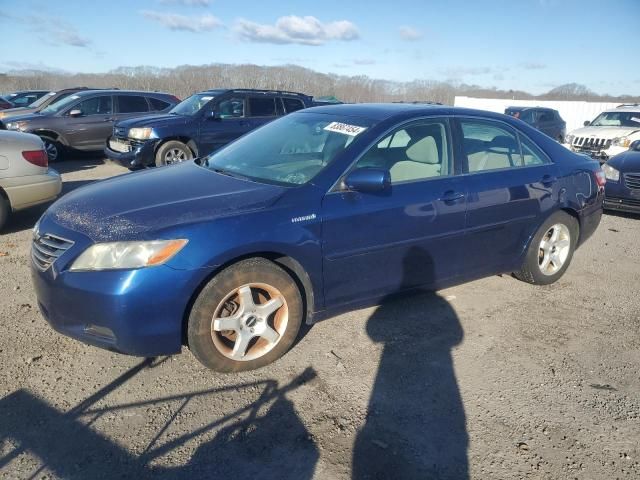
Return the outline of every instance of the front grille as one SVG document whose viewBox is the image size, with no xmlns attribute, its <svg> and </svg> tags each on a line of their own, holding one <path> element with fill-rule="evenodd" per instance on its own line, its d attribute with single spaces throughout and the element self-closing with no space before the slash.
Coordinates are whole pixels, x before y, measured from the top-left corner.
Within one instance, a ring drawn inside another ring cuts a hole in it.
<svg viewBox="0 0 640 480">
<path fill-rule="evenodd" d="M 583 151 L 597 151 L 604 150 L 608 149 L 611 145 L 611 139 L 598 138 L 594 137 L 575 137 L 573 140 L 572 145 L 575 149 Z"/>
<path fill-rule="evenodd" d="M 640 199 L 623 198 L 613 197 L 608 197 L 608 195 L 605 199 L 605 203 L 618 205 L 625 206 L 631 206 L 640 208 Z"/>
<path fill-rule="evenodd" d="M 626 173 L 628 174 L 624 174 L 624 178 L 626 186 L 631 189 L 640 189 L 640 173 Z"/>
<path fill-rule="evenodd" d="M 32 243 L 31 256 L 34 263 L 40 270 L 44 271 L 48 269 L 55 261 L 58 258 L 74 244 L 74 242 L 49 234 L 45 234 L 40 236 L 35 236 Z"/>
</svg>

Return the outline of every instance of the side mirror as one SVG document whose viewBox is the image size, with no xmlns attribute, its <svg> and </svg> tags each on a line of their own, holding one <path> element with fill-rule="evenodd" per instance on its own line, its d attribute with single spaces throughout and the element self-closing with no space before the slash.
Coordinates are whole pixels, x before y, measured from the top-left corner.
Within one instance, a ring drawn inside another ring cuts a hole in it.
<svg viewBox="0 0 640 480">
<path fill-rule="evenodd" d="M 221 120 L 222 118 L 219 112 L 215 110 L 211 110 L 213 111 L 208 112 L 206 116 L 207 120 Z"/>
<path fill-rule="evenodd" d="M 591 122 L 587 120 L 585 122 L 584 120 L 583 126 L 587 127 L 588 126 L 592 123 Z"/>
<path fill-rule="evenodd" d="M 79 109 L 74 109 L 69 112 L 69 116 L 73 117 L 77 117 L 82 116 L 82 111 Z"/>
<path fill-rule="evenodd" d="M 361 192 L 371 193 L 381 192 L 391 187 L 391 178 L 390 173 L 388 170 L 376 168 L 361 168 L 355 170 L 348 174 L 344 180 L 344 184 L 348 189 Z"/>
<path fill-rule="evenodd" d="M 630 145 L 629 150 L 638 151 L 640 151 L 640 140 L 634 140 Z"/>
</svg>

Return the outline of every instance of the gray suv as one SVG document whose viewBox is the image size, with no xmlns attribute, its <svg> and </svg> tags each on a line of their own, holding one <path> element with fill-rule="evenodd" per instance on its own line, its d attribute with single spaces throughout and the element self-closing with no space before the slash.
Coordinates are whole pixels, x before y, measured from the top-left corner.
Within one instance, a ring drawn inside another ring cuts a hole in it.
<svg viewBox="0 0 640 480">
<path fill-rule="evenodd" d="M 560 116 L 558 111 L 550 108 L 536 107 L 508 107 L 504 113 L 519 119 L 563 144 L 566 133 L 566 123 Z"/>
<path fill-rule="evenodd" d="M 114 90 L 80 91 L 35 113 L 13 117 L 6 124 L 6 129 L 36 134 L 44 141 L 50 162 L 59 161 L 67 150 L 88 151 L 102 151 L 107 139 L 112 133 L 115 122 L 148 114 L 168 111 L 179 102 L 178 98 L 167 93 Z"/>
</svg>

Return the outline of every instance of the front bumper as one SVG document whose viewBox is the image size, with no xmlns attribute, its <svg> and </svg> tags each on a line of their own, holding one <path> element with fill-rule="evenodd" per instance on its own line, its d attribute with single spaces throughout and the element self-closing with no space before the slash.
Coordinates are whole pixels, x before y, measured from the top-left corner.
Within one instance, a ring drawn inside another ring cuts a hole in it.
<svg viewBox="0 0 640 480">
<path fill-rule="evenodd" d="M 605 187 L 605 194 L 604 209 L 611 210 L 624 211 L 634 213 L 640 213 L 640 190 L 634 189 L 629 189 L 623 182 L 621 177 L 621 181 L 616 182 L 609 180 Z"/>
<path fill-rule="evenodd" d="M 53 200 L 60 194 L 62 186 L 62 181 L 59 173 L 52 169 L 48 169 L 47 173 L 43 174 L 9 178 L 1 180 L 1 185 L 8 197 L 12 210 L 17 211 Z"/>
<path fill-rule="evenodd" d="M 610 146 L 605 149 L 600 149 L 582 148 L 574 146 L 575 145 L 563 144 L 568 148 L 575 153 L 587 155 L 601 163 L 605 162 L 610 158 L 620 153 L 623 153 L 629 149 L 625 147 L 615 146 Z"/>
<path fill-rule="evenodd" d="M 145 357 L 180 353 L 183 337 L 183 322 L 193 294 L 207 273 L 203 270 L 178 270 L 165 265 L 135 270 L 116 270 L 85 272 L 70 272 L 67 267 L 90 243 L 77 238 L 75 245 L 65 252 L 46 270 L 42 272 L 31 260 L 31 273 L 39 307 L 45 319 L 56 331 L 85 343 L 121 353 Z"/>
<path fill-rule="evenodd" d="M 114 137 L 110 137 L 107 141 L 104 151 L 105 154 L 108 158 L 125 167 L 133 170 L 147 167 L 155 164 L 155 149 L 159 140 L 149 140 L 142 142 L 130 142 L 131 151 L 127 152 L 119 152 L 114 150 L 109 147 L 109 141 Z"/>
</svg>

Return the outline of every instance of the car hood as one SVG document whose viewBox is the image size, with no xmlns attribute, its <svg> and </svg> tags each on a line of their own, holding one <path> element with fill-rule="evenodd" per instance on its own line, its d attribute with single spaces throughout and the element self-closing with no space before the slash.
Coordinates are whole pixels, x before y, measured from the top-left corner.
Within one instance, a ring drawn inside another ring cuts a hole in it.
<svg viewBox="0 0 640 480">
<path fill-rule="evenodd" d="M 26 114 L 19 113 L 18 115 L 12 116 L 6 119 L 1 119 L 5 125 L 8 121 L 12 122 L 23 121 L 31 122 L 30 121 L 41 119 L 46 117 L 49 115 L 44 115 L 39 113 L 33 112 L 35 113 L 24 113 Z"/>
<path fill-rule="evenodd" d="M 241 214 L 266 208 L 278 200 L 287 189 L 283 187 L 257 183 L 220 174 L 199 166 L 194 161 L 181 164 L 126 174 L 80 188 L 64 196 L 50 207 L 41 220 L 41 229 L 47 229 L 48 222 L 53 222 L 67 229 L 78 232 L 97 242 L 153 238 L 153 234 L 171 227 L 214 220 L 221 217 Z"/>
<path fill-rule="evenodd" d="M 622 172 L 640 172 L 640 151 L 630 151 L 632 150 L 616 155 L 606 162 L 611 166 Z"/>
<path fill-rule="evenodd" d="M 128 129 L 136 127 L 145 127 L 158 128 L 167 125 L 187 124 L 192 118 L 187 116 L 167 114 L 154 114 L 152 115 L 148 115 L 141 117 L 137 117 L 117 122 L 116 128 Z"/>
<path fill-rule="evenodd" d="M 617 127 L 613 126 L 597 127 L 588 126 L 574 130 L 569 134 L 578 137 L 593 136 L 597 138 L 611 139 L 628 135 L 640 129 L 633 127 Z"/>
</svg>

